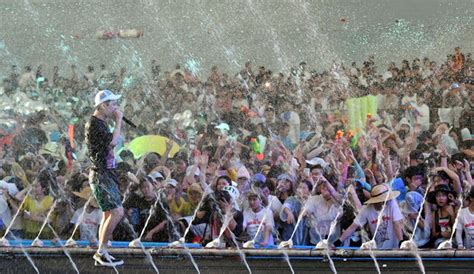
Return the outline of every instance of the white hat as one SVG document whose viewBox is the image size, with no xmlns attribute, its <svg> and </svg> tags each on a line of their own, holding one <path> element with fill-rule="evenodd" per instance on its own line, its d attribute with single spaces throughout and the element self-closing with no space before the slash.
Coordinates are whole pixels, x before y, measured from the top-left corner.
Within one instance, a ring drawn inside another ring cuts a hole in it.
<svg viewBox="0 0 474 274">
<path fill-rule="evenodd" d="M 155 172 L 151 172 L 148 176 L 152 178 L 154 180 L 161 179 L 165 179 L 162 173 L 161 173 L 157 171 L 153 171 Z"/>
<path fill-rule="evenodd" d="M 232 201 L 236 201 L 239 198 L 240 194 L 240 193 L 236 187 L 232 186 L 225 186 L 223 189 L 223 190 L 228 192 L 232 198 L 234 200 Z"/>
<path fill-rule="evenodd" d="M 460 87 L 460 85 L 458 83 L 454 83 L 451 85 L 451 89 L 461 88 Z"/>
<path fill-rule="evenodd" d="M 121 95 L 116 95 L 109 90 L 104 90 L 100 91 L 96 94 L 94 102 L 94 107 L 96 107 L 103 103 L 107 101 L 111 101 L 120 99 L 121 97 Z"/>
<path fill-rule="evenodd" d="M 471 135 L 470 130 L 467 128 L 463 128 L 461 131 L 461 135 L 462 141 L 466 141 L 473 140 L 473 135 Z"/>
<path fill-rule="evenodd" d="M 229 125 L 226 123 L 220 123 L 220 124 L 215 126 L 215 128 L 220 130 L 223 131 L 229 131 L 230 129 Z"/>
<path fill-rule="evenodd" d="M 176 188 L 178 183 L 177 182 L 175 179 L 169 179 L 165 181 L 165 186 L 168 185 L 170 185 L 174 187 L 175 188 Z"/>
</svg>

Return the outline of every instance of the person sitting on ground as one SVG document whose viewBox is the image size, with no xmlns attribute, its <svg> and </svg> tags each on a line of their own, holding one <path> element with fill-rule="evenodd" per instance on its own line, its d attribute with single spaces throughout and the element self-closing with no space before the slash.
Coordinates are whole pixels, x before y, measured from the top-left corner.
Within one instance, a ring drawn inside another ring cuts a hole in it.
<svg viewBox="0 0 474 274">
<path fill-rule="evenodd" d="M 132 211 L 132 207 L 138 209 L 139 213 L 139 219 L 138 224 L 134 227 L 136 232 L 139 236 L 143 229 L 144 241 L 163 242 L 169 241 L 169 235 L 167 229 L 167 219 L 165 215 L 165 211 L 157 199 L 159 198 L 156 193 L 151 182 L 145 179 L 140 180 L 139 188 L 142 196 L 135 193 L 133 193 L 125 200 L 123 205 L 129 215 Z M 148 218 L 150 220 L 145 228 Z M 163 206 L 166 206 L 164 202 Z"/>
<path fill-rule="evenodd" d="M 345 241 L 357 228 L 362 227 L 368 224 L 371 234 L 374 234 L 379 221 L 381 222 L 374 238 L 376 245 L 378 249 L 394 249 L 399 247 L 399 242 L 403 239 L 403 235 L 401 221 L 404 218 L 400 211 L 398 204 L 394 199 L 398 197 L 399 192 L 390 190 L 389 186 L 385 184 L 381 184 L 373 187 L 371 193 L 372 198 L 366 201 L 353 223 L 346 229 L 335 243 L 335 245 Z M 379 214 L 383 214 L 380 219 L 379 218 Z"/>
<path fill-rule="evenodd" d="M 305 206 L 309 196 L 314 186 L 308 181 L 304 181 L 299 184 L 297 188 L 296 195 L 289 197 L 284 203 L 280 212 L 280 219 L 282 222 L 282 239 L 285 241 L 289 240 L 294 233 L 292 240 L 297 245 L 304 245 L 308 243 L 308 227 L 306 218 L 303 216 L 299 216 L 304 214 L 307 210 Z M 300 217 L 302 219 L 297 228 L 296 226 Z"/>
<path fill-rule="evenodd" d="M 249 206 L 244 212 L 243 228 L 250 238 L 257 244 L 261 246 L 273 245 L 274 243 L 272 233 L 274 226 L 273 214 L 271 210 L 265 207 L 262 203 L 262 199 L 259 194 L 254 191 L 249 191 L 247 195 Z M 259 226 L 262 226 L 259 231 L 258 230 Z"/>
</svg>

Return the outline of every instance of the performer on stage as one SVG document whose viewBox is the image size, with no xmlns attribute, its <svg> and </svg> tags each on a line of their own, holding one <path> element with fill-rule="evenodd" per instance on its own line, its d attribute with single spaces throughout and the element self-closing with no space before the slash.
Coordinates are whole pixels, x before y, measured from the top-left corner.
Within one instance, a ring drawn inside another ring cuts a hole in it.
<svg viewBox="0 0 474 274">
<path fill-rule="evenodd" d="M 112 235 L 115 228 L 122 218 L 124 213 L 118 186 L 118 179 L 115 173 L 115 161 L 113 149 L 117 144 L 120 138 L 123 115 L 116 101 L 122 96 L 113 94 L 110 90 L 102 90 L 97 93 L 95 97 L 95 108 L 94 112 L 86 126 L 86 141 L 89 155 L 92 165 L 89 177 L 89 181 L 92 192 L 100 208 L 103 212 L 103 216 L 99 230 L 99 244 L 97 252 L 94 255 L 95 265 L 110 266 L 114 267 L 123 264 L 123 261 L 116 259 L 109 254 L 107 250 L 108 241 L 112 240 Z M 115 122 L 113 133 L 110 132 L 106 121 L 113 118 Z"/>
</svg>

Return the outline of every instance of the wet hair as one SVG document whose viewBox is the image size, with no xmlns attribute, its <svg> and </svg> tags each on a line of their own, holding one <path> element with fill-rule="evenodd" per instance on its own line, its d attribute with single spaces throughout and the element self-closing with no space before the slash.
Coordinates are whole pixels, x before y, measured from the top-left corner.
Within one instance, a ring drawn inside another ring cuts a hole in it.
<svg viewBox="0 0 474 274">
<path fill-rule="evenodd" d="M 406 169 L 403 174 L 403 178 L 411 178 L 417 175 L 425 176 L 425 171 L 424 166 L 420 165 L 416 165 L 418 166 L 411 166 Z"/>
<path fill-rule="evenodd" d="M 280 174 L 284 173 L 284 171 L 282 167 L 278 166 L 272 166 L 268 173 L 266 177 L 269 178 L 277 178 Z"/>
<path fill-rule="evenodd" d="M 424 159 L 423 152 L 422 150 L 416 149 L 410 152 L 409 156 L 411 160 L 422 160 Z"/>
<path fill-rule="evenodd" d="M 216 185 L 217 183 L 220 179 L 223 179 L 227 181 L 229 185 L 232 185 L 232 180 L 229 176 L 225 175 L 221 176 L 219 176 L 216 180 Z"/>
<path fill-rule="evenodd" d="M 451 162 L 454 163 L 456 161 L 461 161 L 459 162 L 464 163 L 464 159 L 466 159 L 465 155 L 462 153 L 456 153 L 451 156 Z"/>
<path fill-rule="evenodd" d="M 313 184 L 309 181 L 308 180 L 304 180 L 300 183 L 302 184 L 306 184 L 309 190 L 309 192 L 312 192 L 313 188 Z"/>
<path fill-rule="evenodd" d="M 116 170 L 122 172 L 128 172 L 132 170 L 131 166 L 126 162 L 121 162 L 117 164 Z"/>
<path fill-rule="evenodd" d="M 430 146 L 424 143 L 421 143 L 417 145 L 416 150 L 422 151 L 423 153 L 425 152 L 429 152 L 430 148 Z"/>
</svg>

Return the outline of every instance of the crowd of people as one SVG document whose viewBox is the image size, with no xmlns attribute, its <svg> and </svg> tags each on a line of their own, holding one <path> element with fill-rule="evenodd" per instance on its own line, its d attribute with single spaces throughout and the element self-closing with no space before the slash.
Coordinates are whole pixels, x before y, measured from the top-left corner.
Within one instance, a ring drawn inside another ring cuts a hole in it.
<svg viewBox="0 0 474 274">
<path fill-rule="evenodd" d="M 474 239 L 474 192 L 472 175 L 474 114 L 474 64 L 471 56 L 456 48 L 441 65 L 427 58 L 391 63 L 386 70 L 377 68 L 373 55 L 360 65 L 353 63 L 349 66 L 337 63 L 324 72 L 311 71 L 305 61 L 290 70 L 290 74 L 276 73 L 262 66 L 255 69 L 250 61 L 235 75 L 226 74 L 213 66 L 207 79 L 196 75 L 191 68 L 178 65 L 174 70 L 162 72 L 159 63 L 153 59 L 150 73 L 138 65 L 112 72 L 104 64 L 97 70 L 91 65 L 83 71 L 73 65 L 69 75 L 62 74 L 56 65 L 48 74 L 46 64 L 36 67 L 26 66 L 21 74 L 15 65 L 1 87 L 2 109 L 1 115 L 0 232 L 8 239 L 78 239 L 96 246 L 102 216 L 89 186 L 90 161 L 85 143 L 85 126 L 94 109 L 93 100 L 97 90 L 107 89 L 122 95 L 120 103 L 126 117 L 139 125 L 134 129 L 125 124 L 121 140 L 115 149 L 120 192 L 125 213 L 113 235 L 114 240 L 131 241 L 141 236 L 141 241 L 172 242 L 184 237 L 186 241 L 214 247 L 235 247 L 251 240 L 256 246 L 272 246 L 290 240 L 296 245 L 316 245 L 325 239 L 331 247 L 356 247 L 373 239 L 379 249 L 398 249 L 402 241 L 412 238 L 419 248 L 435 248 L 454 236 L 453 247 L 471 249 Z M 367 96 L 376 96 L 377 113 L 367 113 L 361 129 L 349 129 L 346 99 Z M 160 135 L 169 138 L 161 153 L 151 151 L 144 155 L 135 155 L 126 145 L 141 135 Z M 181 147 L 177 153 L 171 152 L 175 143 Z"/>
</svg>

